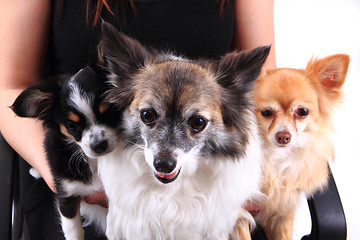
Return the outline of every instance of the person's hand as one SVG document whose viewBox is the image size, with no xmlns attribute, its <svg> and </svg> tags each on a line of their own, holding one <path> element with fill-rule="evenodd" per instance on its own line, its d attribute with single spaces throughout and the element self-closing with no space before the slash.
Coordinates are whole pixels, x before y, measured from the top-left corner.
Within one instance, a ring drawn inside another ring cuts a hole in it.
<svg viewBox="0 0 360 240">
<path fill-rule="evenodd" d="M 104 191 L 100 191 L 84 197 L 83 199 L 86 203 L 91 204 L 96 204 L 102 206 L 100 207 L 108 208 L 108 202 L 107 197 Z"/>
</svg>

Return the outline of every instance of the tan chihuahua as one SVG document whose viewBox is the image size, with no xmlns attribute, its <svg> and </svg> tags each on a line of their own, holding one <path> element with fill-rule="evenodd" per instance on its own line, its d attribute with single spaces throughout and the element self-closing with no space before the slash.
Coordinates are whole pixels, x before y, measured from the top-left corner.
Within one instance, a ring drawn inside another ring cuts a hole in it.
<svg viewBox="0 0 360 240">
<path fill-rule="evenodd" d="M 264 228 L 268 240 L 281 239 L 291 239 L 295 214 L 301 192 L 305 193 L 308 198 L 316 191 L 324 189 L 327 185 L 328 173 L 328 161 L 334 158 L 334 150 L 330 135 L 333 131 L 332 116 L 335 109 L 341 101 L 342 97 L 341 89 L 346 76 L 350 59 L 348 55 L 338 54 L 319 59 L 313 59 L 309 61 L 305 70 L 288 69 L 288 68 L 265 70 L 255 83 L 253 94 L 256 106 L 256 114 L 263 141 L 264 154 L 265 158 L 262 166 L 263 174 L 261 189 L 265 196 L 258 204 L 261 208 L 254 219 Z"/>
</svg>

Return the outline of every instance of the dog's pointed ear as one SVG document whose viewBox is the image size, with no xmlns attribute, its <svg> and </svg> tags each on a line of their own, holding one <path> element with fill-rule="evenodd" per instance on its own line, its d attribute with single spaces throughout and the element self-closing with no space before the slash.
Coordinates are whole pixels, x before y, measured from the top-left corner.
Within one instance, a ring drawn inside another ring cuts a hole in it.
<svg viewBox="0 0 360 240">
<path fill-rule="evenodd" d="M 49 110 L 50 112 L 55 101 L 55 94 L 58 90 L 58 85 L 56 79 L 52 79 L 50 80 L 44 80 L 24 90 L 16 99 L 10 108 L 14 111 L 15 114 L 21 117 L 25 117 L 36 118 L 43 120 L 48 116 Z"/>
<path fill-rule="evenodd" d="M 95 83 L 96 73 L 91 67 L 88 66 L 81 69 L 75 74 L 70 78 L 72 79 L 80 84 L 80 85 L 85 86 L 91 86 L 94 81 Z"/>
<path fill-rule="evenodd" d="M 253 83 L 258 77 L 270 51 L 271 46 L 265 46 L 254 49 L 250 51 L 233 52 L 229 53 L 222 57 L 219 63 L 218 71 L 220 72 L 220 77 L 217 82 L 222 86 L 226 88 L 241 88 L 246 87 L 242 90 L 250 91 Z"/>
<path fill-rule="evenodd" d="M 103 21 L 101 25 L 102 32 L 102 36 L 100 42 L 98 46 L 98 57 L 104 64 L 108 71 L 117 76 L 122 80 L 129 78 L 133 72 L 143 67 L 153 57 L 152 50 L 144 46 L 136 40 L 129 37 L 121 33 L 113 26 L 107 22 Z"/>
<path fill-rule="evenodd" d="M 96 75 L 95 71 L 90 67 L 88 66 L 86 67 L 85 67 L 79 70 L 74 76 L 74 78 L 93 79 L 94 79 Z"/>
<path fill-rule="evenodd" d="M 132 78 L 134 74 L 148 63 L 153 62 L 157 54 L 156 50 L 146 47 L 136 40 L 129 37 L 121 33 L 112 25 L 103 21 L 101 26 L 102 30 L 102 37 L 98 46 L 98 57 L 103 66 L 109 74 L 108 77 L 108 82 L 115 87 L 107 91 L 105 98 L 105 101 L 112 103 L 121 109 L 127 106 L 132 101 L 133 95 L 132 87 L 134 83 Z"/>
<path fill-rule="evenodd" d="M 320 59 L 311 59 L 308 63 L 306 69 L 306 73 L 310 76 L 315 76 L 315 81 L 321 85 L 329 99 L 333 99 L 334 100 L 338 99 L 342 95 L 340 90 L 345 81 L 347 73 L 350 60 L 349 56 L 345 54 L 337 54 L 333 55 Z"/>
<path fill-rule="evenodd" d="M 255 49 L 251 51 L 233 52 L 226 55 L 221 59 L 218 65 L 219 76 L 218 82 L 224 89 L 222 96 L 222 112 L 224 124 L 230 126 L 235 126 L 240 132 L 247 126 L 248 118 L 247 120 L 248 112 L 252 108 L 251 104 L 250 93 L 253 87 L 253 84 L 258 77 L 270 51 L 270 46 L 263 46 Z M 244 136 L 246 135 L 244 131 Z"/>
</svg>

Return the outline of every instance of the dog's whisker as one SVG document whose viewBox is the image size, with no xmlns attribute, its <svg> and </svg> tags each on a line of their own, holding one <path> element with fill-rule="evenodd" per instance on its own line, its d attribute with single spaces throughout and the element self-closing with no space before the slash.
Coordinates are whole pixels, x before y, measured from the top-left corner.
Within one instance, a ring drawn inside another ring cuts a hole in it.
<svg viewBox="0 0 360 240">
<path fill-rule="evenodd" d="M 140 141 L 134 142 L 135 141 L 125 140 L 125 142 L 129 144 L 131 146 L 133 147 L 131 148 L 140 148 L 141 150 L 145 150 L 145 146 L 144 144 L 140 144 Z"/>
<path fill-rule="evenodd" d="M 74 168 L 80 175 L 84 175 L 83 174 L 80 169 L 81 162 L 86 162 L 85 160 L 86 156 L 83 151 L 79 149 L 80 150 L 75 151 L 71 156 L 69 162 L 69 166 L 75 167 Z M 72 167 L 71 169 L 73 169 Z"/>
</svg>

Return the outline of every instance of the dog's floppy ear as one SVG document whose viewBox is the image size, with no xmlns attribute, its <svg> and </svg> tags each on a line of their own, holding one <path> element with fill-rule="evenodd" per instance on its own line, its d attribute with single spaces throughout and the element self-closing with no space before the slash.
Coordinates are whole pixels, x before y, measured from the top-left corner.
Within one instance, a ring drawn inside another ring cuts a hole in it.
<svg viewBox="0 0 360 240">
<path fill-rule="evenodd" d="M 43 120 L 46 118 L 53 105 L 55 101 L 55 94 L 58 90 L 58 82 L 57 84 L 58 79 L 51 79 L 49 80 L 44 80 L 24 90 L 16 99 L 10 108 L 15 112 L 15 114 L 21 117 L 26 117 L 37 118 Z"/>
<path fill-rule="evenodd" d="M 123 81 L 129 78 L 133 72 L 143 67 L 153 56 L 151 53 L 152 50 L 147 48 L 140 43 L 136 40 L 129 37 L 121 33 L 113 26 L 107 22 L 103 21 L 101 27 L 102 31 L 102 35 L 101 40 L 98 46 L 98 54 L 104 63 L 106 68 L 113 74 L 117 76 Z"/>
<path fill-rule="evenodd" d="M 306 69 L 306 73 L 311 76 L 315 77 L 315 81 L 320 84 L 323 89 L 324 89 L 325 93 L 329 99 L 336 100 L 342 95 L 340 90 L 345 81 L 350 60 L 349 56 L 345 54 L 337 54 L 333 55 L 320 59 L 311 59 L 308 63 Z"/>
<path fill-rule="evenodd" d="M 271 46 L 263 46 L 250 51 L 234 52 L 229 53 L 220 59 L 218 66 L 219 76 L 218 82 L 225 90 L 222 97 L 222 111 L 224 123 L 241 129 L 241 125 L 246 125 L 246 116 L 249 115 L 245 112 L 250 109 L 249 103 L 251 102 L 249 94 L 253 87 L 253 84 L 258 77 L 270 51 Z"/>
</svg>

